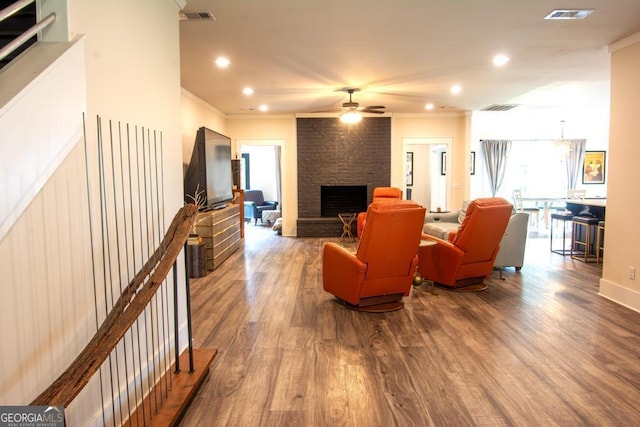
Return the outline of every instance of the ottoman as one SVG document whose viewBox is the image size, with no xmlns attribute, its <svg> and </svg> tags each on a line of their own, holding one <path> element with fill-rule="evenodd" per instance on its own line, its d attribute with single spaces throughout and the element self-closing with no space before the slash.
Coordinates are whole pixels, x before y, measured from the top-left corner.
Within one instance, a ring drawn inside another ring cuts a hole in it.
<svg viewBox="0 0 640 427">
<path fill-rule="evenodd" d="M 266 210 L 262 212 L 262 219 L 266 226 L 272 226 L 275 222 L 277 219 L 281 217 L 281 211 L 279 210 Z"/>
</svg>

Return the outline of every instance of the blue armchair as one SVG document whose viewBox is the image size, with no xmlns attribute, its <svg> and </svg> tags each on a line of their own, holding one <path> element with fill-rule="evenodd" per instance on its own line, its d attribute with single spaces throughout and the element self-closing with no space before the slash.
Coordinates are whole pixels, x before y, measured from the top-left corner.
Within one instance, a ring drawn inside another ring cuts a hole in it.
<svg viewBox="0 0 640 427">
<path fill-rule="evenodd" d="M 269 210 L 276 210 L 278 205 L 278 201 L 265 201 L 261 190 L 246 190 L 244 193 L 244 208 L 245 218 L 253 218 L 256 225 L 259 218 L 262 223 L 262 212 Z"/>
</svg>

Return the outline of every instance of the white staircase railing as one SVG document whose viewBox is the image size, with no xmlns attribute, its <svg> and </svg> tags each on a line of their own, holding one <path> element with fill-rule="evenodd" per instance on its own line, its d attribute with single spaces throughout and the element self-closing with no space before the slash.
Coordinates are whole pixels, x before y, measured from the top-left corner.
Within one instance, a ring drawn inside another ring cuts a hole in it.
<svg viewBox="0 0 640 427">
<path fill-rule="evenodd" d="M 49 15 L 29 28 L 13 40 L 0 49 L 0 61 L 1 61 L 17 49 L 27 42 L 34 36 L 44 29 L 49 26 L 55 21 L 56 17 L 55 13 L 50 13 Z M 34 2 L 36 0 L 19 0 L 0 11 L 0 23 L 24 8 Z"/>
</svg>

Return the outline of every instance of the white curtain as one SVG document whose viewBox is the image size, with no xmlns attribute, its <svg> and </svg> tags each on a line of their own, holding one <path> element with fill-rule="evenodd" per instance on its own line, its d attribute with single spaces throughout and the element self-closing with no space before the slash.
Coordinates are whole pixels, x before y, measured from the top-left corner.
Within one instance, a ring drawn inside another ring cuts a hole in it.
<svg viewBox="0 0 640 427">
<path fill-rule="evenodd" d="M 571 139 L 569 140 L 563 140 L 562 143 L 568 142 L 571 149 L 567 150 L 565 161 L 566 161 L 567 183 L 568 190 L 575 189 L 579 181 L 582 170 L 582 165 L 584 160 L 586 141 L 586 139 Z"/>
<path fill-rule="evenodd" d="M 502 184 L 505 174 L 508 155 L 511 148 L 512 141 L 508 140 L 481 140 L 481 147 L 489 179 L 491 190 L 494 197 Z"/>
</svg>

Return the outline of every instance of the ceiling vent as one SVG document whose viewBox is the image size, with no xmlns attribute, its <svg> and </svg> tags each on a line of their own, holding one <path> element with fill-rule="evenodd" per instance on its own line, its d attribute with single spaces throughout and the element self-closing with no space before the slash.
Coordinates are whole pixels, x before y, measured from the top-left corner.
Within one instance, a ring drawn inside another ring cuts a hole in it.
<svg viewBox="0 0 640 427">
<path fill-rule="evenodd" d="M 212 12 L 208 11 L 180 11 L 180 20 L 201 21 L 215 21 L 216 19 Z"/>
<path fill-rule="evenodd" d="M 495 104 L 491 105 L 480 110 L 482 111 L 507 111 L 519 106 L 519 104 Z"/>
<path fill-rule="evenodd" d="M 554 10 L 548 14 L 544 19 L 551 20 L 563 20 L 572 19 L 576 20 L 583 19 L 590 15 L 594 10 Z"/>
</svg>

